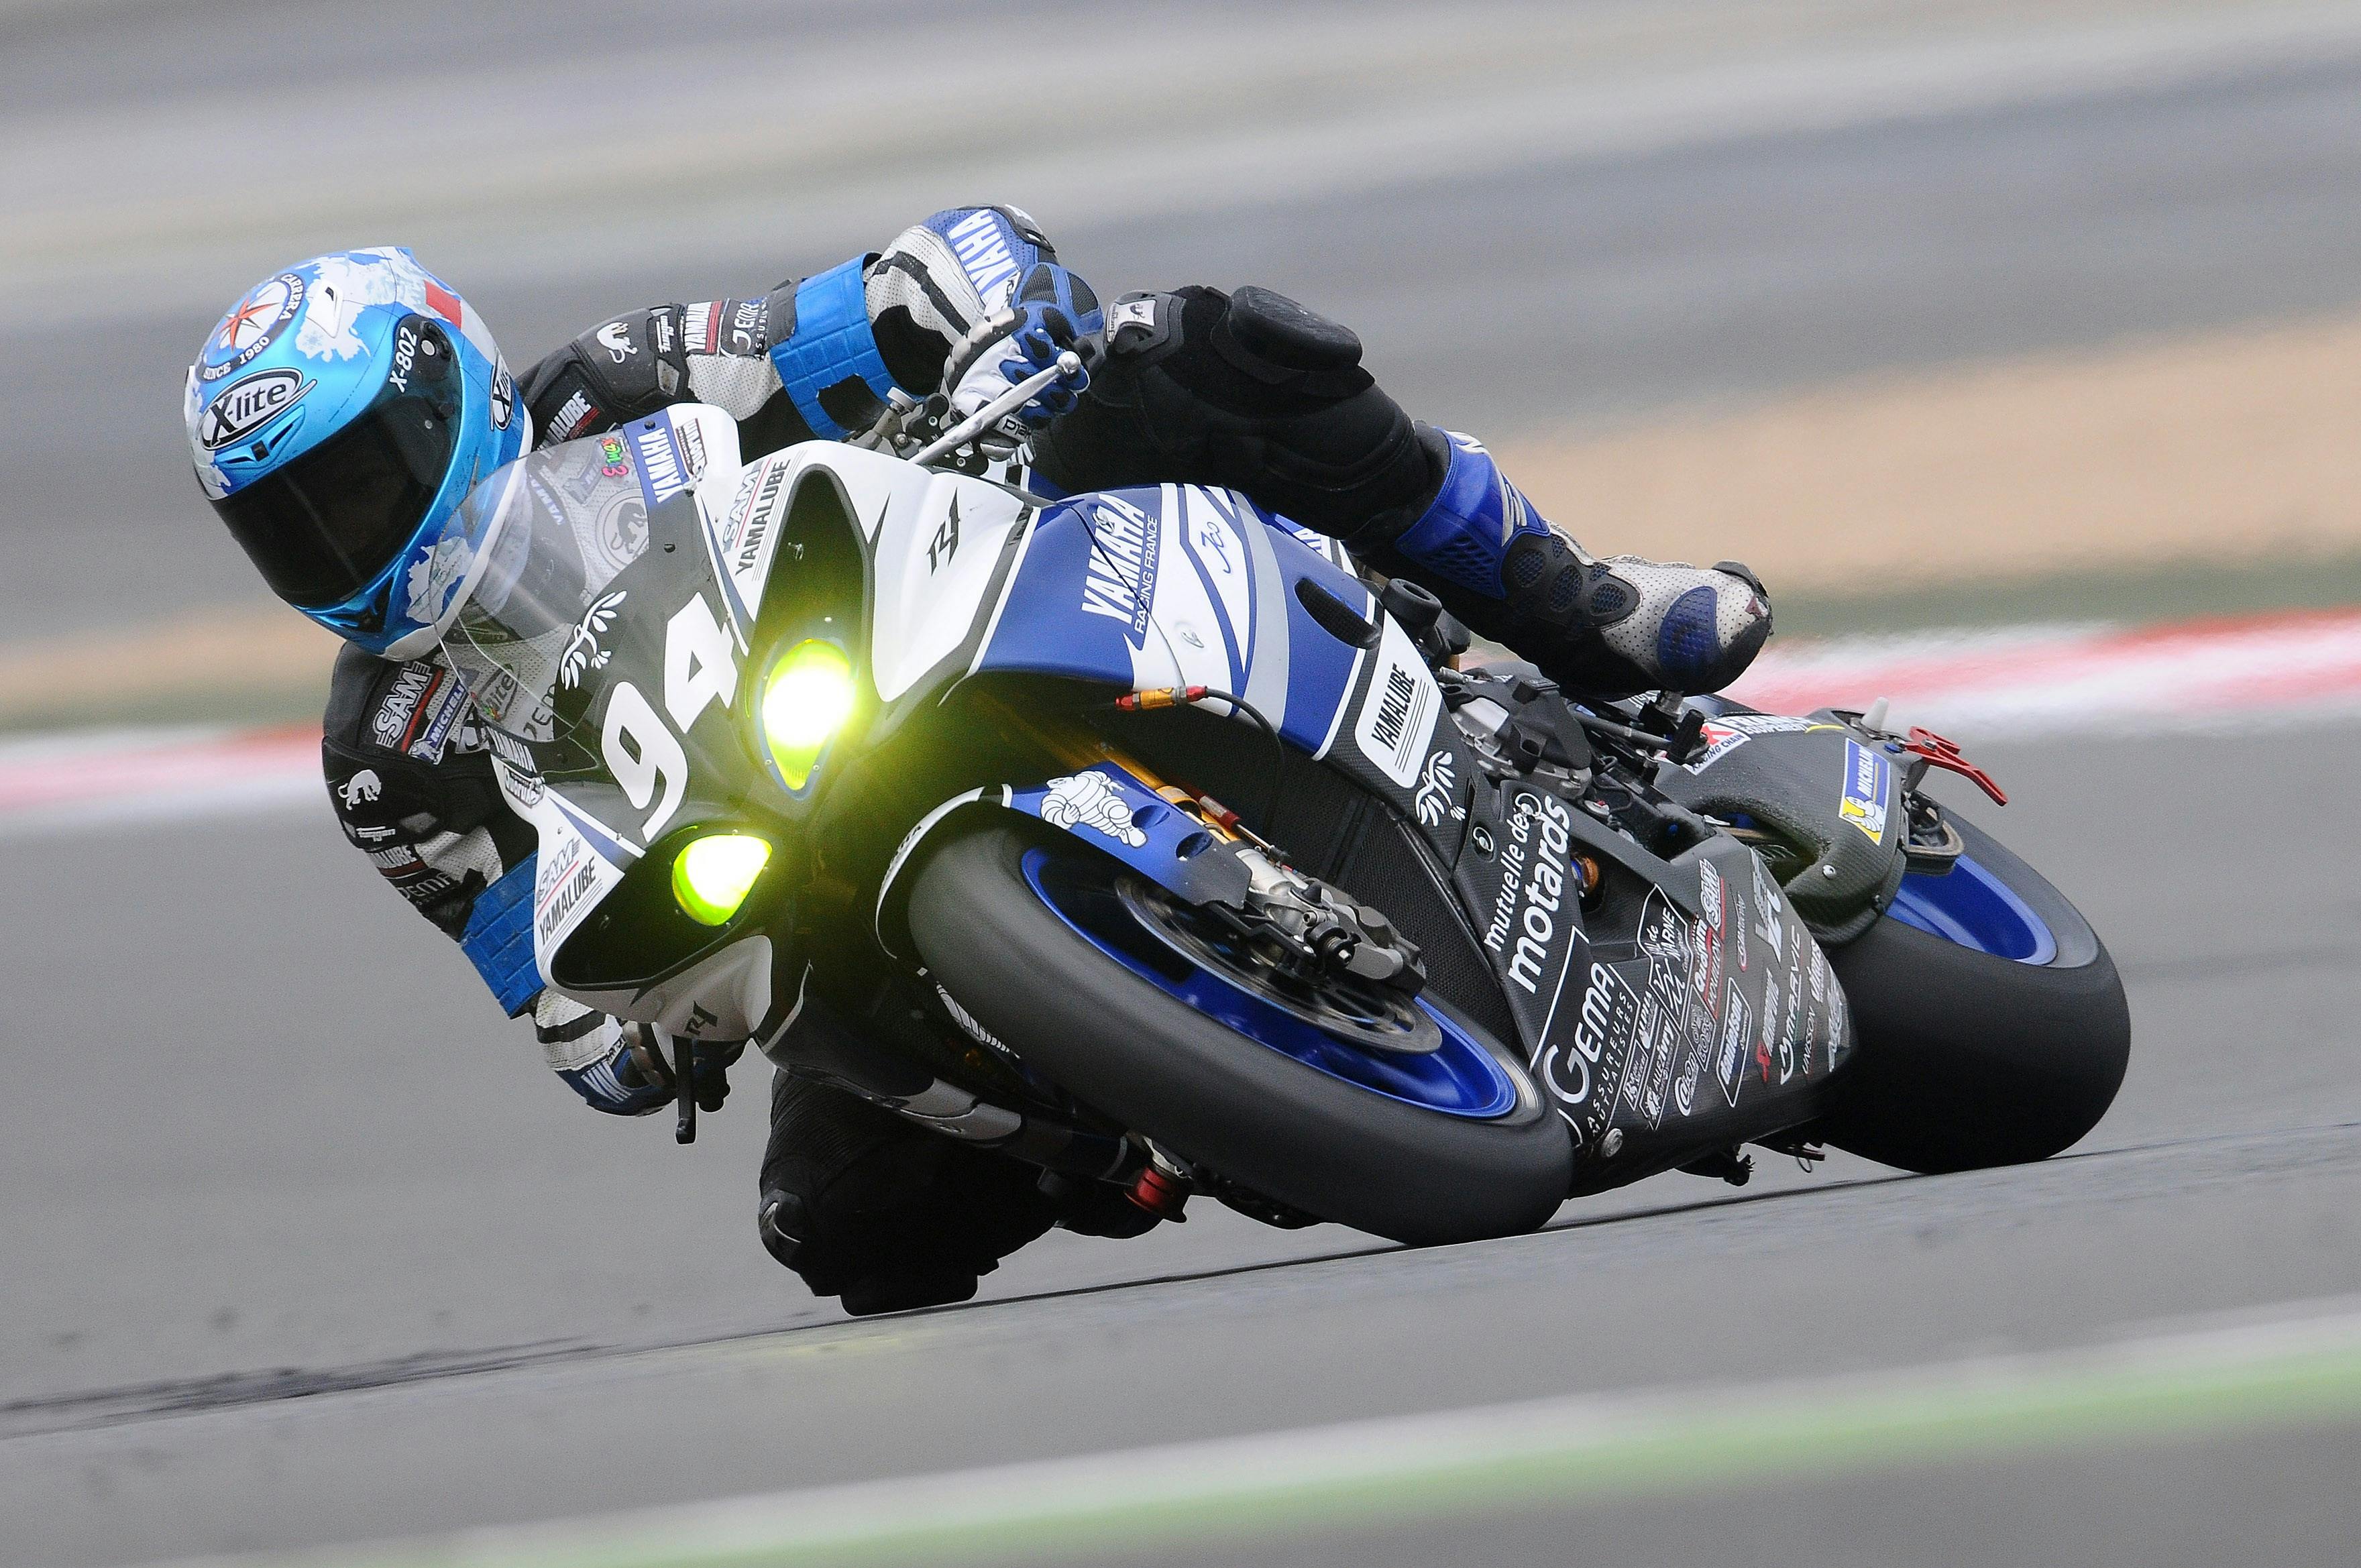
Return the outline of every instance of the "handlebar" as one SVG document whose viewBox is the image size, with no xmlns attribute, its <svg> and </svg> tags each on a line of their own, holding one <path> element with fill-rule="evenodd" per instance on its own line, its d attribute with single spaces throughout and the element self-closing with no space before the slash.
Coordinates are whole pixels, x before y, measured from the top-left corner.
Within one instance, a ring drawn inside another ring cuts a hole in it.
<svg viewBox="0 0 2361 1568">
<path fill-rule="evenodd" d="M 1081 357 L 1071 350 L 1064 350 L 1052 365 L 1020 382 L 932 442 L 908 456 L 908 460 L 925 466 L 952 453 L 994 426 L 999 421 L 1025 408 L 1038 394 L 1061 380 L 1078 375 L 1082 367 Z"/>
</svg>

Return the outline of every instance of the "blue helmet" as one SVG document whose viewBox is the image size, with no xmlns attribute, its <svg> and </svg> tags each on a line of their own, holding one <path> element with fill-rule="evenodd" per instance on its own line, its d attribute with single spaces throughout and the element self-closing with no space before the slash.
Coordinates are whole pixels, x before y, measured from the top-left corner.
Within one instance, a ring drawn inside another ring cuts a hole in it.
<svg viewBox="0 0 2361 1568">
<path fill-rule="evenodd" d="M 184 414 L 198 477 L 209 499 L 277 595 L 324 627 L 376 653 L 420 652 L 462 577 L 472 541 L 440 537 L 470 490 L 528 444 L 530 418 L 493 340 L 476 313 L 403 248 L 381 247 L 325 255 L 278 273 L 256 286 L 216 324 L 188 374 Z"/>
</svg>

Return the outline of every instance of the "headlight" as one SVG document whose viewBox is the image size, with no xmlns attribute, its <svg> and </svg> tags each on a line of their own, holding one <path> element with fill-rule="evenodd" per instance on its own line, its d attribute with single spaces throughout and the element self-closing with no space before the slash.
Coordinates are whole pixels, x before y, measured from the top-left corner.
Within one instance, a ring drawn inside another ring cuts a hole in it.
<svg viewBox="0 0 2361 1568">
<path fill-rule="evenodd" d="M 772 847 L 762 838 L 741 833 L 718 833 L 697 838 L 682 848 L 673 863 L 672 883 L 676 903 L 693 919 L 706 926 L 720 927 L 737 913 L 767 864 Z"/>
<path fill-rule="evenodd" d="M 794 645 L 774 663 L 764 683 L 759 709 L 764 738 L 784 781 L 790 789 L 800 790 L 808 780 L 818 755 L 852 711 L 856 696 L 851 663 L 841 650 L 826 641 L 807 640 Z"/>
</svg>

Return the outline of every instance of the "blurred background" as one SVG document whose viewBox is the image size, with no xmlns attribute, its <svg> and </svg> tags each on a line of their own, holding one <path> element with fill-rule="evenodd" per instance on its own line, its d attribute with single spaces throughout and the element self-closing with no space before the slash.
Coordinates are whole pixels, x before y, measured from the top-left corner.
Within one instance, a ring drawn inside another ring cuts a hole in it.
<svg viewBox="0 0 2361 1568">
<path fill-rule="evenodd" d="M 0 0 L 0 1561 L 80 1563 L 332 1541 L 913 1471 L 1587 1387 L 1779 1376 L 2102 1338 L 2130 1321 L 2353 1293 L 2361 1168 L 2347 1001 L 2361 912 L 2341 838 L 2309 839 L 2349 795 L 2361 623 L 2361 4 L 2232 0 L 1660 0 L 1440 5 L 530 0 Z M 2133 989 L 2134 1077 L 2081 1167 L 1895 1184 L 1861 1162 L 1759 1179 L 1760 1205 L 1699 1216 L 1722 1190 L 1675 1176 L 1566 1212 L 1586 1228 L 1413 1266 L 1350 1234 L 1266 1232 L 1220 1213 L 1126 1246 L 1053 1237 L 985 1283 L 991 1309 L 845 1328 L 752 1245 L 758 1077 L 686 1154 L 655 1123 L 608 1124 L 576 1105 L 448 947 L 339 841 L 307 762 L 332 644 L 269 596 L 198 496 L 179 421 L 182 370 L 219 313 L 269 270 L 331 247 L 404 243 L 483 311 L 517 367 L 625 308 L 752 292 L 874 247 L 928 211 L 977 200 L 1025 206 L 1098 291 L 1262 282 L 1352 324 L 1377 375 L 1418 416 L 1482 434 L 1544 511 L 1598 552 L 1750 561 L 1771 584 L 1780 622 L 1758 701 L 1923 693 L 2017 796 L 1995 828 L 2093 914 Z M 2323 1456 L 2353 1474 L 2349 1420 L 2322 1446 L 2172 1439 L 2059 1475 L 2015 1459 L 1764 1497 L 1739 1489 L 1587 1515 L 1583 1528 L 1626 1549 L 1900 1550 L 1927 1519 L 1974 1521 L 1960 1558 L 2197 1561 L 2232 1538 L 2297 1562 L 2356 1538 L 2351 1491 L 2286 1490 Z M 1360 1371 L 1429 1323 L 1475 1315 L 1510 1344 L 1615 1345 L 1543 1372 L 1466 1348 L 1393 1376 Z M 1539 1528 L 1490 1559 L 1563 1561 Z M 2235 666 L 2244 683 L 2186 712 L 2183 694 Z M 633 1460 L 637 1410 L 669 1446 Z M 1326 1561 L 1301 1542 L 1240 1561 Z"/>
</svg>

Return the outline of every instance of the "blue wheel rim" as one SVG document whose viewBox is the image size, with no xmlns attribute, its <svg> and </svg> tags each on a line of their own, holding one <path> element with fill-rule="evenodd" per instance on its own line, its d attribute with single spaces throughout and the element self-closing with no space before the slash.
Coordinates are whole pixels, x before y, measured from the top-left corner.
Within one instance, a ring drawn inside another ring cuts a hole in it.
<svg viewBox="0 0 2361 1568">
<path fill-rule="evenodd" d="M 1417 1004 L 1436 1022 L 1443 1043 L 1431 1054 L 1407 1055 L 1374 1051 L 1339 1038 L 1210 970 L 1189 961 L 1139 926 L 1111 887 L 1057 873 L 1062 862 L 1040 848 L 1030 848 L 1023 854 L 1023 873 L 1038 898 L 1082 939 L 1148 983 L 1246 1039 L 1354 1087 L 1426 1110 L 1473 1120 L 1493 1120 L 1516 1108 L 1518 1087 L 1499 1061 L 1465 1027 L 1422 998 Z"/>
<path fill-rule="evenodd" d="M 1992 870 L 1963 853 L 1948 874 L 1937 876 L 1913 872 L 1905 876 L 1888 912 L 1893 918 L 1967 948 L 2033 966 L 2048 965 L 2057 955 L 2057 941 L 2048 924 Z"/>
</svg>

